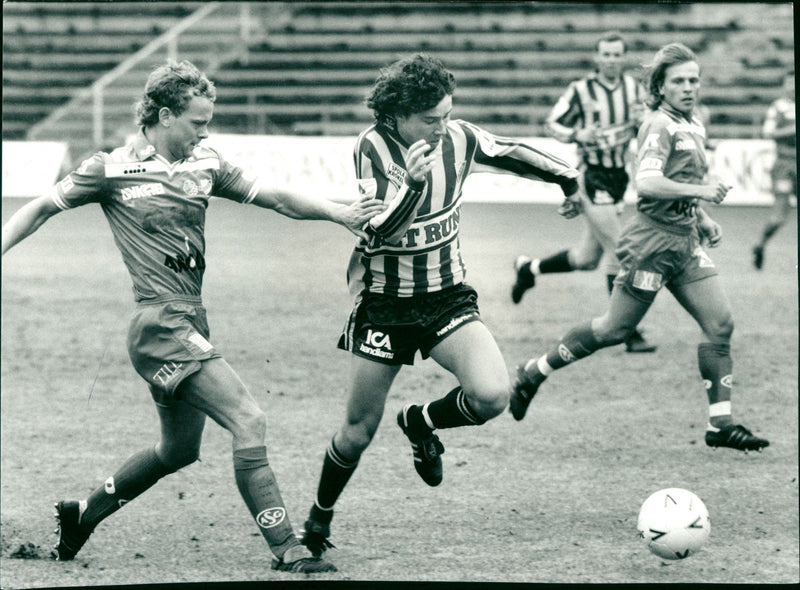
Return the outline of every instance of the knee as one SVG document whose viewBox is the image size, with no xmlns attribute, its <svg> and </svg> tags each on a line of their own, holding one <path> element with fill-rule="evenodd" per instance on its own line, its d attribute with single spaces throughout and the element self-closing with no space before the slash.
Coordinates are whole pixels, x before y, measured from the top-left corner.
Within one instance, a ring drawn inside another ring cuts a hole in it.
<svg viewBox="0 0 800 590">
<path fill-rule="evenodd" d="M 156 454 L 159 459 L 170 472 L 173 473 L 193 463 L 199 459 L 200 455 L 200 446 L 199 441 L 197 443 L 187 444 L 168 444 L 160 443 L 156 448 Z"/>
<path fill-rule="evenodd" d="M 511 386 L 507 379 L 490 385 L 485 386 L 472 392 L 465 390 L 465 395 L 474 412 L 484 421 L 489 420 L 501 414 L 508 405 L 510 396 Z"/>
<path fill-rule="evenodd" d="M 341 430 L 336 438 L 336 442 L 337 446 L 342 453 L 349 457 L 358 457 L 369 446 L 376 432 L 381 416 L 376 418 L 355 420 L 349 419 Z"/>
<path fill-rule="evenodd" d="M 597 269 L 599 265 L 600 260 L 601 256 L 596 256 L 592 258 L 576 256 L 571 264 L 572 268 L 579 271 L 591 271 Z"/>
<path fill-rule="evenodd" d="M 593 323 L 592 330 L 595 338 L 603 347 L 616 345 L 625 341 L 633 332 L 636 326 L 624 324 L 611 324 L 607 322 L 600 321 Z"/>
<path fill-rule="evenodd" d="M 258 408 L 246 414 L 239 416 L 232 430 L 233 437 L 239 440 L 237 447 L 244 448 L 263 445 L 266 438 L 266 416 L 264 412 Z"/>
<path fill-rule="evenodd" d="M 705 330 L 712 342 L 727 342 L 731 339 L 734 329 L 734 321 L 732 316 L 730 313 L 726 313 L 705 326 Z"/>
</svg>

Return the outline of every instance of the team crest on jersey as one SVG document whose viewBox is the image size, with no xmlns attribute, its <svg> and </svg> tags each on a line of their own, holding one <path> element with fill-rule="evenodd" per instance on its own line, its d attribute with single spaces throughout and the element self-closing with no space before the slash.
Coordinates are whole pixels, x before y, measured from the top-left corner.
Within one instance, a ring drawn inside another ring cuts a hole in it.
<svg viewBox="0 0 800 590">
<path fill-rule="evenodd" d="M 186 179 L 183 184 L 183 190 L 187 195 L 192 196 L 196 196 L 199 190 L 198 185 L 191 179 Z"/>
<path fill-rule="evenodd" d="M 399 189 L 403 185 L 406 175 L 406 171 L 401 167 L 392 161 L 387 168 L 386 173 L 388 180 Z"/>
<path fill-rule="evenodd" d="M 462 180 L 466 166 L 466 161 L 463 161 L 459 167 L 457 174 L 457 182 L 459 182 Z"/>
</svg>

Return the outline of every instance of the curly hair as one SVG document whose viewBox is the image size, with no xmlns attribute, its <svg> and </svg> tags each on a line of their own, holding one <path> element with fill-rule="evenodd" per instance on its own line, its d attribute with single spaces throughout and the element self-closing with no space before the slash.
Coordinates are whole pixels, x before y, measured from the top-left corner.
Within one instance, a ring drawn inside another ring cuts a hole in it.
<svg viewBox="0 0 800 590">
<path fill-rule="evenodd" d="M 373 110 L 376 122 L 393 127 L 396 115 L 405 116 L 434 108 L 446 95 L 452 95 L 456 86 L 454 74 L 448 71 L 440 60 L 424 54 L 416 54 L 410 57 L 401 59 L 382 69 L 365 101 L 367 107 Z"/>
<path fill-rule="evenodd" d="M 157 67 L 149 74 L 145 87 L 143 96 L 136 106 L 137 123 L 146 127 L 154 125 L 159 121 L 159 110 L 164 107 L 169 108 L 175 116 L 180 116 L 186 108 L 191 96 L 201 96 L 212 101 L 216 101 L 216 90 L 214 84 L 195 66 L 187 60 L 177 62 L 170 60 L 165 64 Z"/>
<path fill-rule="evenodd" d="M 665 80 L 666 70 L 673 65 L 689 62 L 697 62 L 696 56 L 692 50 L 680 43 L 671 43 L 662 47 L 656 54 L 651 64 L 645 66 L 642 76 L 643 84 L 647 92 L 645 103 L 651 110 L 656 110 L 663 100 L 661 88 Z"/>
</svg>

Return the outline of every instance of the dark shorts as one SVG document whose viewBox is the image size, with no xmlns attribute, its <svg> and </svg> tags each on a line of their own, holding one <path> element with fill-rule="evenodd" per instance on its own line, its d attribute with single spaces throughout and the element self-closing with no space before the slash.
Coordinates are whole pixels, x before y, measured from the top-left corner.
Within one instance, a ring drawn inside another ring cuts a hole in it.
<svg viewBox="0 0 800 590">
<path fill-rule="evenodd" d="M 587 196 L 592 203 L 598 205 L 608 204 L 611 205 L 619 203 L 624 197 L 629 180 L 627 172 L 622 168 L 614 168 L 610 169 L 599 166 L 585 164 L 584 175 L 585 187 Z"/>
<path fill-rule="evenodd" d="M 135 369 L 149 384 L 154 400 L 163 406 L 173 403 L 176 398 L 176 389 L 183 380 L 200 369 L 202 361 L 221 356 L 210 343 L 206 312 L 199 298 L 185 297 L 172 297 L 153 301 L 139 302 L 130 323 L 127 342 L 129 355 Z"/>
<path fill-rule="evenodd" d="M 771 173 L 771 180 L 773 193 L 777 196 L 797 195 L 797 161 L 789 161 L 783 158 L 778 158 L 772 168 Z"/>
<path fill-rule="evenodd" d="M 338 344 L 339 348 L 350 351 L 354 354 L 380 363 L 392 365 L 413 364 L 416 351 L 420 351 L 423 359 L 429 356 L 430 350 L 460 327 L 472 321 L 480 321 L 476 290 L 467 285 L 461 284 L 437 292 L 409 297 L 397 297 L 367 292 L 352 311 Z"/>
<path fill-rule="evenodd" d="M 677 233 L 639 213 L 634 216 L 623 229 L 616 252 L 621 268 L 613 283 L 623 288 L 631 295 L 640 301 L 651 303 L 662 286 L 666 286 L 671 289 L 718 274 L 716 267 L 701 245 L 696 231 L 687 234 Z"/>
</svg>

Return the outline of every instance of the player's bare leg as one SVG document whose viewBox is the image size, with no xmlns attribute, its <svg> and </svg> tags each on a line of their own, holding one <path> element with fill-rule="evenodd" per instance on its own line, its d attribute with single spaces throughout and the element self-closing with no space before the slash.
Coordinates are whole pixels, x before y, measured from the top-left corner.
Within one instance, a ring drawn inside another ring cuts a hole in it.
<svg viewBox="0 0 800 590">
<path fill-rule="evenodd" d="M 214 358 L 203 362 L 201 370 L 186 379 L 181 387 L 180 394 L 185 401 L 206 414 L 232 434 L 233 463 L 237 487 L 260 530 L 275 557 L 272 562 L 272 569 L 297 573 L 313 573 L 331 571 L 336 569 L 333 565 L 315 556 L 299 543 L 292 526 L 274 474 L 268 462 L 265 442 L 266 434 L 266 420 L 264 414 L 253 397 L 237 375 L 224 359 Z"/>
<path fill-rule="evenodd" d="M 55 507 L 56 511 L 58 540 L 52 555 L 60 561 L 72 560 L 99 523 L 143 493 L 163 477 L 193 463 L 199 456 L 206 415 L 183 402 L 174 402 L 168 405 L 157 405 L 161 429 L 161 437 L 159 442 L 132 455 L 114 474 L 109 477 L 84 500 L 58 502 Z"/>
<path fill-rule="evenodd" d="M 755 268 L 759 270 L 763 267 L 765 249 L 768 242 L 786 222 L 790 209 L 790 198 L 789 194 L 775 194 L 775 203 L 770 217 L 762 232 L 761 238 L 757 244 L 753 247 L 753 263 Z"/>
<path fill-rule="evenodd" d="M 361 455 L 371 442 L 383 416 L 387 396 L 393 381 L 402 366 L 379 363 L 351 354 L 350 383 L 350 397 L 347 404 L 345 422 L 332 438 L 325 455 L 315 500 L 304 526 L 302 542 L 314 555 L 319 556 L 333 545 L 330 541 L 330 526 L 334 512 L 333 508 L 357 466 Z"/>
<path fill-rule="evenodd" d="M 441 483 L 443 475 L 440 455 L 445 451 L 434 430 L 471 425 L 479 425 L 501 413 L 507 405 L 510 387 L 505 363 L 494 339 L 485 325 L 478 321 L 472 321 L 463 325 L 434 347 L 430 352 L 431 357 L 458 379 L 459 385 L 443 397 L 432 402 L 418 405 L 406 405 L 398 416 L 398 423 L 411 441 L 417 472 L 428 485 L 434 486 Z"/>
<path fill-rule="evenodd" d="M 522 420 L 530 403 L 541 385 L 552 372 L 592 354 L 598 350 L 621 343 L 628 337 L 642 319 L 650 307 L 650 303 L 641 301 L 630 295 L 622 288 L 615 286 L 609 300 L 609 308 L 604 315 L 577 326 L 570 330 L 555 347 L 542 356 L 530 359 L 518 368 L 518 375 L 513 387 L 510 403 L 511 412 L 516 420 Z"/>
<path fill-rule="evenodd" d="M 730 305 L 717 275 L 676 288 L 673 292 L 678 302 L 688 311 L 701 327 L 705 340 L 698 347 L 698 363 L 701 376 L 705 385 L 709 404 L 709 419 L 705 438 L 708 445 L 714 447 L 728 447 L 740 450 L 759 450 L 769 445 L 767 440 L 756 436 L 741 424 L 735 424 L 732 418 L 731 396 L 732 382 L 732 360 L 730 352 L 730 341 L 734 326 Z"/>
</svg>

